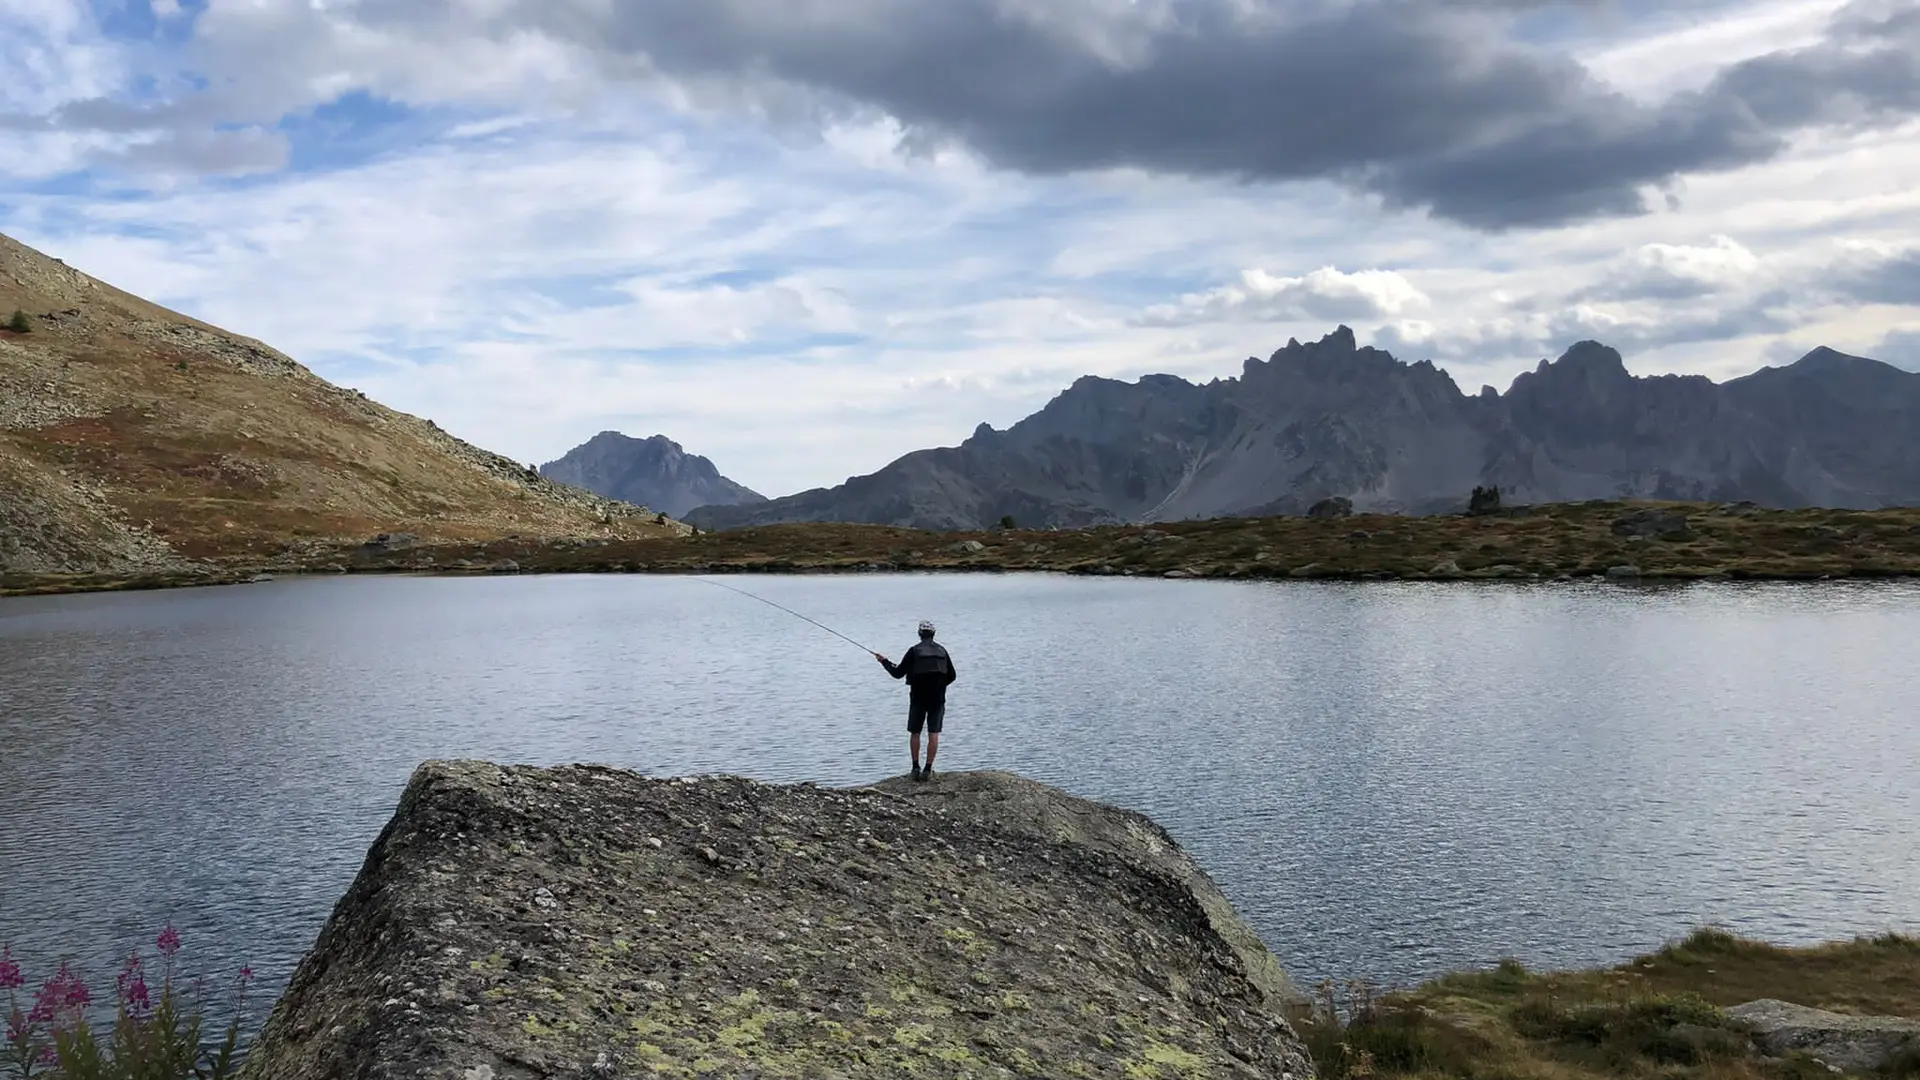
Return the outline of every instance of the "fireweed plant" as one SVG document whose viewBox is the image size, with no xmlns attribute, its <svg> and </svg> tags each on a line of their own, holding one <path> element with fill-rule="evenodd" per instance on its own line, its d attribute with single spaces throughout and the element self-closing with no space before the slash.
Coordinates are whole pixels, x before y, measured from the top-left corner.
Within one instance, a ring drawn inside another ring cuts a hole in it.
<svg viewBox="0 0 1920 1080">
<path fill-rule="evenodd" d="M 99 1031 L 90 1015 L 104 1010 L 79 975 L 64 964 L 33 993 L 30 1005 L 23 1002 L 24 974 L 8 948 L 0 944 L 0 993 L 4 993 L 4 1041 L 0 1043 L 0 1080 L 225 1080 L 237 1071 L 236 1053 L 251 970 L 243 967 L 235 989 L 234 1014 L 218 1044 L 202 1044 L 203 1012 L 175 983 L 174 958 L 181 948 L 180 933 L 169 924 L 155 939 L 160 968 L 158 988 L 148 982 L 146 960 L 136 951 L 123 965 L 115 982 L 111 1030 Z"/>
</svg>

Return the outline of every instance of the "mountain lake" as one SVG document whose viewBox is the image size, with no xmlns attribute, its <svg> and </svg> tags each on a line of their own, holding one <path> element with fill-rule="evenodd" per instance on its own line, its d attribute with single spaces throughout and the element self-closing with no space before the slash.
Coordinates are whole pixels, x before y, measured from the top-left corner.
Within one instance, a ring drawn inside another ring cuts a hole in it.
<svg viewBox="0 0 1920 1080">
<path fill-rule="evenodd" d="M 940 769 L 1006 769 L 1154 816 L 1206 867 L 1303 987 L 1327 977 L 1399 984 L 1509 956 L 1551 968 L 1618 962 L 1708 922 L 1785 944 L 1920 927 L 1920 784 L 1919 584 L 1653 586 L 1159 581 L 1006 574 L 723 578 L 897 658 L 929 617 L 956 660 Z M 772 607 L 687 576 L 290 578 L 246 587 L 0 600 L 0 938 L 36 974 L 67 958 L 98 980 L 170 919 L 182 931 L 184 971 L 220 981 L 251 964 L 256 1012 L 271 1002 L 355 875 L 414 767 L 428 757 L 616 765 L 655 775 L 724 774 L 848 786 L 906 772 L 905 690 L 857 647 Z"/>
</svg>

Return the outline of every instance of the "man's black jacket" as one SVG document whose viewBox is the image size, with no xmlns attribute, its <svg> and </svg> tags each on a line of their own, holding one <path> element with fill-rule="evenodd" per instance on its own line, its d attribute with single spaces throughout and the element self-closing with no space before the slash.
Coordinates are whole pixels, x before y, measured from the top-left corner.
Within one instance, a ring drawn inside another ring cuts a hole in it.
<svg viewBox="0 0 1920 1080">
<path fill-rule="evenodd" d="M 955 681 L 957 675 L 950 656 L 943 646 L 931 640 L 922 640 L 911 647 L 897 665 L 890 661 L 885 662 L 886 671 L 895 679 L 905 678 L 910 688 L 910 696 L 916 700 L 935 702 L 944 701 L 946 687 Z"/>
</svg>

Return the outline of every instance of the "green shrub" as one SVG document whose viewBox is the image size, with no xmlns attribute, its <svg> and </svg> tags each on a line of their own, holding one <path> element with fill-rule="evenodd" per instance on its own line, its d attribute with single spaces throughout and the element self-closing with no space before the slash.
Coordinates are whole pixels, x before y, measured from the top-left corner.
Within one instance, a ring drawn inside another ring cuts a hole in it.
<svg viewBox="0 0 1920 1080">
<path fill-rule="evenodd" d="M 1336 1001 L 1331 981 L 1319 985 L 1319 1001 L 1311 1013 L 1296 1020 L 1296 1030 L 1323 1080 L 1351 1080 L 1386 1075 L 1427 1075 L 1472 1076 L 1483 1072 L 1492 1053 L 1492 1043 L 1472 1031 L 1436 1020 L 1421 1006 L 1394 998 L 1376 998 L 1372 987 L 1362 979 L 1347 983 L 1347 1000 L 1343 1009 Z"/>
<path fill-rule="evenodd" d="M 1572 1052 L 1595 1052 L 1609 1064 L 1620 1065 L 1637 1058 L 1661 1064 L 1692 1065 L 1745 1054 L 1746 1039 L 1728 1027 L 1722 1015 L 1710 1003 L 1692 994 L 1652 995 L 1638 999 L 1597 1004 L 1566 1005 L 1550 997 L 1533 997 L 1515 1006 L 1509 1014 L 1510 1023 L 1522 1037 L 1555 1044 Z"/>
<path fill-rule="evenodd" d="M 22 310 L 16 309 L 6 325 L 7 330 L 17 333 L 29 333 L 32 328 L 29 316 Z"/>
</svg>

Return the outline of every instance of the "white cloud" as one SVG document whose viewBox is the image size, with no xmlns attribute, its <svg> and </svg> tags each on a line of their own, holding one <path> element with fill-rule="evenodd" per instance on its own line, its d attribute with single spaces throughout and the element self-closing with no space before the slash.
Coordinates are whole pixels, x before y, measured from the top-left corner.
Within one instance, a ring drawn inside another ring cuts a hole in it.
<svg viewBox="0 0 1920 1080">
<path fill-rule="evenodd" d="M 1716 234 L 1707 245 L 1662 244 L 1658 243 L 1643 245 L 1634 256 L 1636 267 L 1649 277 L 1696 287 L 1706 292 L 1741 286 L 1751 281 L 1760 269 L 1761 263 L 1754 253 L 1730 237 Z"/>
<path fill-rule="evenodd" d="M 1651 27 L 1634 25 L 1623 39 L 1604 41 L 1581 53 L 1584 64 L 1607 82 L 1645 100 L 1657 100 L 1682 90 L 1699 88 L 1724 66 L 1781 49 L 1801 48 L 1818 42 L 1834 14 L 1844 8 L 1850 0 L 1768 0 L 1739 6 L 1705 19 L 1689 13 L 1684 4 L 1676 4 Z"/>
<path fill-rule="evenodd" d="M 38 115 L 68 100 L 108 93 L 119 86 L 126 74 L 122 55 L 104 40 L 83 0 L 0 0 L 0 63 L 0 113 Z"/>
<path fill-rule="evenodd" d="M 1398 272 L 1377 269 L 1346 272 L 1327 265 L 1300 276 L 1281 277 L 1260 268 L 1243 269 L 1238 284 L 1183 296 L 1177 304 L 1151 306 L 1140 318 L 1143 326 L 1177 326 L 1226 320 L 1265 321 L 1271 322 L 1309 320 L 1352 321 L 1396 317 L 1430 306 L 1430 299 Z"/>
</svg>

